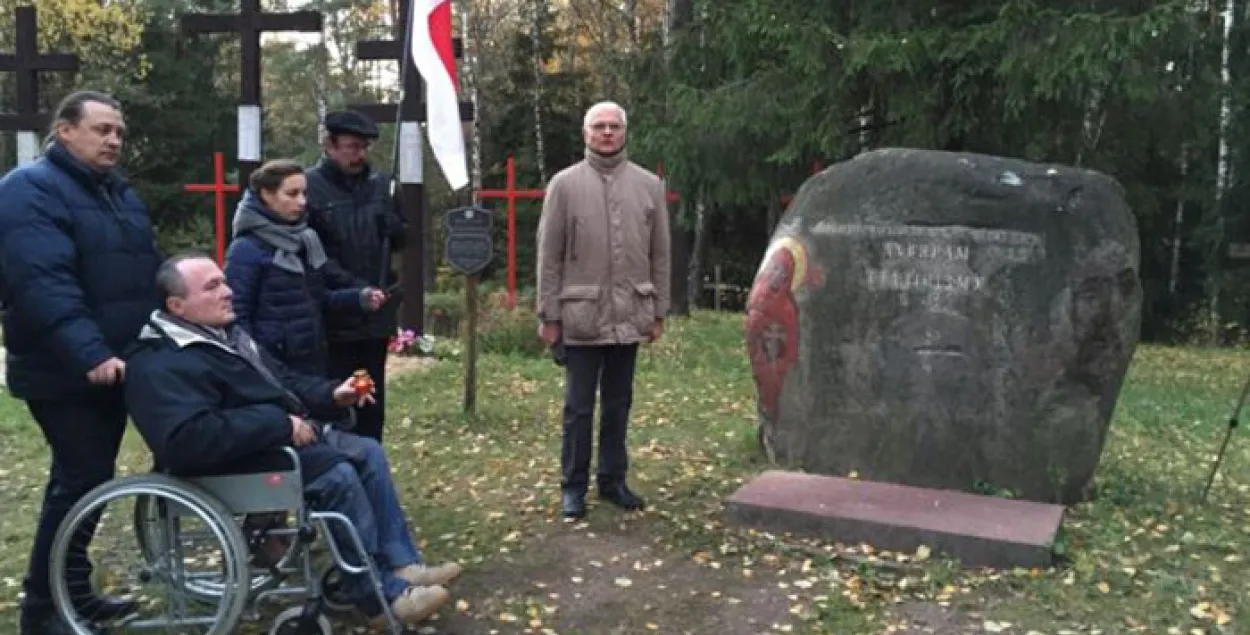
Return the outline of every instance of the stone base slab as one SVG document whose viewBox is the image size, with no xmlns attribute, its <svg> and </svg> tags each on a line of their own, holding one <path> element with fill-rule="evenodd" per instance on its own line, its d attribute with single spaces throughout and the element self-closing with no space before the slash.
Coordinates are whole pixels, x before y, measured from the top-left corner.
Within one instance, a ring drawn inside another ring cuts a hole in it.
<svg viewBox="0 0 1250 635">
<path fill-rule="evenodd" d="M 766 471 L 728 497 L 726 514 L 732 523 L 774 533 L 787 533 L 849 544 L 867 543 L 877 549 L 909 553 L 926 544 L 934 556 L 945 555 L 972 567 L 1047 567 L 1053 562 L 1051 547 L 1063 518 L 1064 506 L 956 492 L 785 471 Z"/>
</svg>

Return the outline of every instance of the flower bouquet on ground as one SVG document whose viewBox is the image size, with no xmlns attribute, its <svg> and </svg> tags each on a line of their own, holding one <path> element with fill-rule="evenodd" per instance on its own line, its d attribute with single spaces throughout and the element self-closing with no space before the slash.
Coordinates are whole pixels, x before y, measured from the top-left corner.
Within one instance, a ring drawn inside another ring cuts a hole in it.
<svg viewBox="0 0 1250 635">
<path fill-rule="evenodd" d="M 392 354 L 402 356 L 413 356 L 426 357 L 433 356 L 435 351 L 435 338 L 430 335 L 417 335 L 413 330 L 400 328 L 388 343 L 388 351 Z"/>
</svg>

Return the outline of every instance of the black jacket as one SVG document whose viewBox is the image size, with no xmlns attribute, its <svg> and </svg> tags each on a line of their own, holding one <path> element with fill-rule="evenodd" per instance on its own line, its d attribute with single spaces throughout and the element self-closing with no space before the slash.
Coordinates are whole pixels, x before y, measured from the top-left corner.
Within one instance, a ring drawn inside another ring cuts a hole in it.
<svg viewBox="0 0 1250 635">
<path fill-rule="evenodd" d="M 391 178 L 367 168 L 359 175 L 346 175 L 329 158 L 323 158 L 317 165 L 306 172 L 309 224 L 318 234 L 331 261 L 325 268 L 338 268 L 356 278 L 360 286 L 368 285 L 383 289 L 395 283 L 397 277 L 389 265 L 390 254 L 403 248 L 406 224 L 391 194 Z M 328 340 L 336 342 L 387 339 L 395 334 L 397 301 L 391 301 L 379 311 L 367 314 L 340 313 L 328 315 L 326 325 Z M 386 275 L 381 279 L 384 238 L 389 240 Z"/>
<path fill-rule="evenodd" d="M 128 358 L 125 386 L 127 404 L 136 427 L 155 456 L 158 469 L 183 476 L 276 470 L 288 462 L 281 460 L 280 447 L 292 444 L 291 414 L 327 421 L 340 420 L 347 413 L 332 402 L 335 383 L 318 377 L 294 374 L 255 343 L 239 326 L 230 327 L 230 341 L 253 350 L 278 383 L 270 380 L 235 348 L 206 332 L 157 310 L 142 331 L 135 352 Z M 298 449 L 305 483 L 347 458 L 323 441 Z"/>
<path fill-rule="evenodd" d="M 146 207 L 119 175 L 95 173 L 55 142 L 43 158 L 11 171 L 0 180 L 0 287 L 6 308 L 3 320 L 8 359 L 7 381 L 14 395 L 24 399 L 59 399 L 92 390 L 85 375 L 110 357 L 122 357 L 151 312 L 160 305 L 154 277 L 161 260 Z"/>
</svg>

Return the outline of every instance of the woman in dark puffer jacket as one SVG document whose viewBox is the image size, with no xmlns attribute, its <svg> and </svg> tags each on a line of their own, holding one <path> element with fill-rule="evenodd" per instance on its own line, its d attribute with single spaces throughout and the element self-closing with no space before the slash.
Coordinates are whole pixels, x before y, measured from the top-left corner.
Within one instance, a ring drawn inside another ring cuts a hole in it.
<svg viewBox="0 0 1250 635">
<path fill-rule="evenodd" d="M 305 193 L 306 182 L 302 167 L 291 160 L 275 160 L 265 164 L 251 174 L 249 188 L 238 206 L 233 223 L 233 239 L 228 251 L 225 272 L 232 291 L 237 322 L 272 355 L 296 372 L 325 377 L 327 344 L 324 326 L 324 311 L 375 311 L 386 302 L 386 293 L 375 288 L 354 286 L 352 280 L 340 275 L 336 267 L 325 267 L 327 257 L 318 236 L 307 224 Z"/>
</svg>

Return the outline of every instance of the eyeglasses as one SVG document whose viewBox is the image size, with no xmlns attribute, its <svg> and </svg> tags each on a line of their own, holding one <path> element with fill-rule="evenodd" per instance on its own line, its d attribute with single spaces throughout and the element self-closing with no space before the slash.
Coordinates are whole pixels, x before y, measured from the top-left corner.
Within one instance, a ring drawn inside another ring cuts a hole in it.
<svg viewBox="0 0 1250 635">
<path fill-rule="evenodd" d="M 590 125 L 589 128 L 597 132 L 609 131 L 617 132 L 625 128 L 622 124 L 614 122 L 598 122 Z"/>
<path fill-rule="evenodd" d="M 354 153 L 359 153 L 367 151 L 370 149 L 372 144 L 369 142 L 343 142 L 338 144 L 340 148 L 346 151 Z"/>
</svg>

